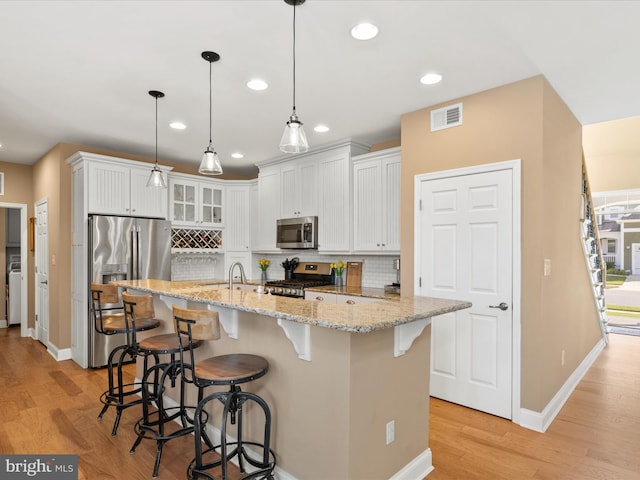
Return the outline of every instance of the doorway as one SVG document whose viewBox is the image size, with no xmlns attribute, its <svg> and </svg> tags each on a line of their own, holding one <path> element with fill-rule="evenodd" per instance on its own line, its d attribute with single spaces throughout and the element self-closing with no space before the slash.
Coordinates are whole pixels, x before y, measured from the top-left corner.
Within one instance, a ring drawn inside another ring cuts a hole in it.
<svg viewBox="0 0 640 480">
<path fill-rule="evenodd" d="M 432 324 L 431 373 L 431 395 L 436 397 L 518 422 L 520 403 L 520 186 L 520 160 L 512 161 L 417 176 L 415 188 L 416 203 L 422 205 L 415 218 L 415 259 L 416 291 L 419 295 L 472 301 L 472 308 L 434 318 Z"/>
<path fill-rule="evenodd" d="M 6 216 L 10 210 L 11 215 L 16 221 L 17 232 L 11 232 L 12 239 L 7 239 L 7 242 L 11 244 L 9 255 L 18 256 L 7 260 L 14 260 L 13 271 L 14 269 L 13 282 L 17 288 L 13 289 L 19 291 L 17 298 L 13 298 L 12 303 L 14 303 L 14 314 L 16 308 L 19 309 L 19 318 L 17 322 L 20 326 L 20 335 L 24 337 L 29 335 L 27 322 L 28 314 L 28 286 L 27 279 L 28 275 L 27 262 L 28 242 L 27 219 L 27 205 L 10 203 L 0 202 L 0 208 L 4 209 Z M 7 283 L 9 280 L 9 273 L 8 271 L 11 266 L 7 263 Z M 7 318 L 4 324 L 9 325 L 10 320 Z M 17 271 L 19 267 L 20 272 Z"/>
</svg>

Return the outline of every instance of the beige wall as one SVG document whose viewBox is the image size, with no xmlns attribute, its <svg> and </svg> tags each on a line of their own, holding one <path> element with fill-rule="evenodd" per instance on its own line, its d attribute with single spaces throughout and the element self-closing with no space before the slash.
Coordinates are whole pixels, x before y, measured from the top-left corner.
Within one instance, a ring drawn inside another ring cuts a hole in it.
<svg viewBox="0 0 640 480">
<path fill-rule="evenodd" d="M 640 189 L 640 116 L 619 120 L 585 126 L 583 130 L 583 141 L 585 157 L 592 192 L 600 192 L 622 190 Z"/>
<path fill-rule="evenodd" d="M 402 115 L 402 196 L 401 243 L 403 295 L 412 295 L 414 244 L 413 219 L 414 191 L 413 184 L 415 175 L 482 164 L 518 159 L 522 161 L 522 244 L 522 303 L 521 307 L 522 325 L 521 407 L 540 412 L 599 339 L 597 315 L 592 299 L 578 229 L 581 173 L 581 126 L 544 79 L 540 76 Z M 458 127 L 430 133 L 430 110 L 463 101 L 464 124 Z M 552 259 L 552 277 L 542 277 L 544 258 Z M 565 366 L 559 365 L 563 348 L 567 354 Z"/>
</svg>

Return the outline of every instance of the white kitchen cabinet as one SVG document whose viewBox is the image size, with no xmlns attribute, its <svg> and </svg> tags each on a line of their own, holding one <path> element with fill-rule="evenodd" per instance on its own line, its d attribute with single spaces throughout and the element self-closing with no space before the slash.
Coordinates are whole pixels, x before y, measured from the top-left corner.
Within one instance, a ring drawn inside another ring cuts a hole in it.
<svg viewBox="0 0 640 480">
<path fill-rule="evenodd" d="M 251 191 L 252 183 L 244 182 L 228 181 L 226 184 L 226 193 L 225 216 L 227 219 L 227 225 L 225 229 L 223 240 L 223 247 L 225 251 L 244 251 L 249 252 L 251 249 Z"/>
<path fill-rule="evenodd" d="M 340 294 L 336 293 L 324 292 L 305 290 L 305 300 L 309 300 L 322 302 L 330 304 L 336 304 L 340 305 L 344 304 L 351 305 L 361 304 L 381 301 L 384 299 L 372 297 L 366 297 L 355 295 Z"/>
<path fill-rule="evenodd" d="M 319 199 L 318 240 L 318 248 L 320 252 L 348 253 L 350 249 L 351 215 L 351 177 L 350 152 L 348 148 L 341 148 L 334 151 L 326 152 L 319 161 L 318 168 Z"/>
<path fill-rule="evenodd" d="M 97 155 L 92 155 L 86 166 L 87 170 L 88 213 L 97 214 L 162 218 L 167 218 L 167 193 L 166 189 L 151 188 L 146 186 L 153 165 L 142 166 L 142 162 L 134 162 Z"/>
<path fill-rule="evenodd" d="M 219 181 L 197 181 L 192 176 L 177 174 L 171 174 L 169 180 L 169 189 L 170 219 L 174 225 L 196 227 L 200 228 L 207 227 L 223 227 L 223 210 L 224 184 Z"/>
<path fill-rule="evenodd" d="M 253 249 L 261 251 L 280 251 L 275 247 L 276 219 L 300 216 L 318 216 L 318 227 L 319 253 L 350 253 L 352 219 L 351 210 L 351 156 L 365 153 L 369 147 L 350 140 L 345 141 L 320 147 L 313 152 L 291 156 L 282 157 L 260 164 L 258 199 L 259 203 L 258 240 Z"/>
<path fill-rule="evenodd" d="M 358 253 L 398 254 L 400 250 L 400 154 L 399 147 L 360 156 L 353 161 L 353 222 L 353 252 Z"/>
<path fill-rule="evenodd" d="M 257 238 L 257 243 L 252 249 L 265 252 L 272 251 L 280 251 L 276 247 L 276 222 L 280 215 L 280 203 L 281 185 L 280 168 L 276 166 L 261 168 L 258 181 L 258 208 L 259 216 L 257 225 L 258 229 Z"/>
<path fill-rule="evenodd" d="M 282 218 L 313 216 L 318 215 L 317 176 L 317 160 L 316 156 L 303 159 L 298 158 L 281 166 L 281 198 L 280 213 Z"/>
<path fill-rule="evenodd" d="M 257 180 L 251 183 L 249 190 L 249 205 L 250 233 L 250 241 L 251 249 L 254 250 L 259 244 L 260 233 L 259 228 L 260 222 L 259 199 L 259 189 L 258 182 Z"/>
<path fill-rule="evenodd" d="M 383 300 L 380 298 L 370 297 L 366 297 L 354 295 L 336 294 L 336 304 L 340 305 L 343 304 L 352 305 L 370 303 L 377 302 Z"/>
</svg>

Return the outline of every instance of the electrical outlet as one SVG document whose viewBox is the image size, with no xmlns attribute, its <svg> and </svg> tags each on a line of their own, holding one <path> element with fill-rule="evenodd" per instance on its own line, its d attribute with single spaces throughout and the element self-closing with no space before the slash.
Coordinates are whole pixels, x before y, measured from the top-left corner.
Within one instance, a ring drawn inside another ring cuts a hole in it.
<svg viewBox="0 0 640 480">
<path fill-rule="evenodd" d="M 388 445 L 394 441 L 395 437 L 395 421 L 393 420 L 386 424 L 386 444 Z"/>
<path fill-rule="evenodd" d="M 551 274 L 551 259 L 544 259 L 544 276 L 550 276 Z"/>
<path fill-rule="evenodd" d="M 561 365 L 564 366 L 565 362 L 565 352 L 564 348 L 561 352 Z"/>
</svg>

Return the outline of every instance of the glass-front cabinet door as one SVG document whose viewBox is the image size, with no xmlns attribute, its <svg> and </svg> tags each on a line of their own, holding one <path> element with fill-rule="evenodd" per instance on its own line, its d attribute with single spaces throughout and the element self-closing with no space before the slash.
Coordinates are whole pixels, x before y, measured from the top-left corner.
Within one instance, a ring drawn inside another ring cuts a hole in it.
<svg viewBox="0 0 640 480">
<path fill-rule="evenodd" d="M 200 200 L 201 226 L 215 226 L 219 227 L 223 225 L 223 187 L 216 185 L 200 184 Z"/>
<path fill-rule="evenodd" d="M 173 181 L 171 188 L 171 208 L 172 222 L 187 225 L 197 225 L 198 221 L 197 214 L 197 202 L 198 184 L 194 182 Z"/>
</svg>

